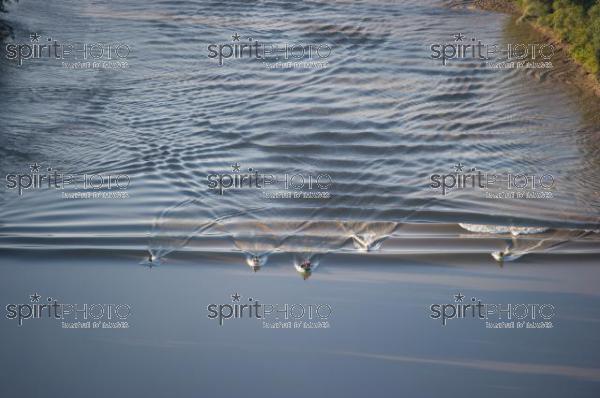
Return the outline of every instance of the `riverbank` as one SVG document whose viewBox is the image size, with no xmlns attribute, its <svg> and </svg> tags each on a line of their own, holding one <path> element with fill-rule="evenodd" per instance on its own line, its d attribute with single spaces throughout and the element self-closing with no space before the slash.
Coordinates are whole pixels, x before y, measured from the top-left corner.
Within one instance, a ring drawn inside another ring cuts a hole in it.
<svg viewBox="0 0 600 398">
<path fill-rule="evenodd" d="M 476 0 L 472 2 L 474 7 L 486 10 L 495 11 L 514 14 L 519 14 L 520 12 L 518 5 L 514 2 L 510 0 Z"/>
<path fill-rule="evenodd" d="M 571 25 L 574 20 L 569 14 L 573 10 L 555 10 L 554 14 L 560 14 L 562 28 L 561 33 L 547 24 L 552 19 L 548 13 L 550 5 L 543 6 L 543 2 L 536 2 L 505 0 L 476 0 L 469 3 L 472 8 L 506 13 L 514 15 L 519 17 L 518 22 L 524 22 L 528 23 L 559 51 L 563 51 L 573 67 L 573 78 L 568 81 L 581 89 L 592 91 L 600 97 L 600 73 L 598 69 L 598 62 L 591 53 L 591 47 L 583 49 L 581 45 L 576 45 L 567 41 L 562 37 L 571 37 L 571 41 L 583 40 L 571 33 L 580 27 Z M 587 17 L 583 9 L 579 9 L 579 19 Z M 581 36 L 581 32 L 576 33 Z M 568 24 L 568 28 L 564 27 Z"/>
</svg>

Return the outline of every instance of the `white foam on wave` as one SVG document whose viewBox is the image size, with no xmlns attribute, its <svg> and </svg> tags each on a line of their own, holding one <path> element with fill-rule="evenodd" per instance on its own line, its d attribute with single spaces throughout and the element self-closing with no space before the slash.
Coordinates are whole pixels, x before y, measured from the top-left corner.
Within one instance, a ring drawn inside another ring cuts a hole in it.
<svg viewBox="0 0 600 398">
<path fill-rule="evenodd" d="M 509 233 L 515 236 L 527 234 L 536 234 L 545 232 L 550 228 L 544 227 L 528 227 L 506 226 L 499 225 L 481 224 L 475 224 L 459 223 L 459 226 L 469 231 L 474 232 L 480 233 L 501 234 L 505 234 Z"/>
</svg>

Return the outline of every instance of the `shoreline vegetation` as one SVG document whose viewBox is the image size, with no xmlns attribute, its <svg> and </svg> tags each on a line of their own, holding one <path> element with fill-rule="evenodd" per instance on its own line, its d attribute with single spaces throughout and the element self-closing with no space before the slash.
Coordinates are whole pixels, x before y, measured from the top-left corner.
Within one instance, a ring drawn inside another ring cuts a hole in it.
<svg viewBox="0 0 600 398">
<path fill-rule="evenodd" d="M 471 2 L 473 7 L 481 9 L 508 13 L 519 17 L 517 22 L 527 22 L 547 39 L 565 52 L 569 58 L 578 68 L 582 78 L 577 81 L 577 85 L 590 89 L 600 96 L 600 1 L 596 0 L 475 0 Z"/>
</svg>

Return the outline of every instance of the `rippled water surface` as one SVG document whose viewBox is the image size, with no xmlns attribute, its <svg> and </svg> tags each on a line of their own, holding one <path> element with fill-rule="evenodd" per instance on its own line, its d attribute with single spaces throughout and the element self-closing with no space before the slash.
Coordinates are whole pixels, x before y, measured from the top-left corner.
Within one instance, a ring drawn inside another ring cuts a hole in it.
<svg viewBox="0 0 600 398">
<path fill-rule="evenodd" d="M 28 43 L 31 31 L 64 42 L 99 42 L 126 43 L 131 50 L 128 69 L 71 70 L 52 59 L 26 60 L 22 66 L 3 58 L 0 68 L 2 130 L 0 167 L 3 173 L 27 173 L 32 162 L 71 174 L 127 175 L 131 180 L 125 199 L 63 199 L 57 190 L 41 189 L 19 195 L 5 187 L 1 193 L 2 241 L 11 246 L 145 247 L 151 250 L 179 250 L 205 229 L 203 223 L 229 219 L 242 224 L 252 218 L 284 223 L 293 219 L 304 226 L 270 231 L 283 237 L 335 223 L 335 242 L 321 243 L 321 251 L 337 250 L 350 238 L 359 247 L 379 246 L 379 240 L 395 234 L 400 224 L 425 222 L 442 225 L 464 223 L 568 229 L 597 230 L 600 201 L 599 102 L 569 83 L 569 66 L 557 55 L 554 69 L 494 70 L 464 59 L 445 66 L 431 58 L 430 44 L 452 42 L 456 32 L 490 43 L 543 42 L 532 30 L 507 17 L 433 1 L 346 1 L 158 2 L 149 8 L 145 2 L 129 1 L 115 3 L 63 1 L 51 4 L 24 1 L 11 12 L 14 31 L 8 42 Z M 552 175 L 551 199 L 491 199 L 478 189 L 454 189 L 445 195 L 430 186 L 430 176 L 457 173 L 456 164 L 472 172 Z M 233 35 L 266 43 L 311 43 L 332 49 L 325 68 L 274 68 L 257 59 L 226 59 L 222 66 L 208 56 L 209 44 L 231 44 Z M 267 198 L 258 189 L 229 189 L 221 196 L 208 188 L 208 174 L 246 174 L 249 169 L 283 178 L 296 174 L 329 177 L 328 198 L 292 199 Z M 230 226 L 216 228 L 242 252 L 237 237 L 245 233 Z M 288 251 L 314 251 L 302 240 L 297 247 L 287 241 Z M 166 221 L 160 218 L 171 209 L 187 207 Z M 252 229 L 250 233 L 268 242 L 269 238 Z M 178 237 L 168 236 L 175 227 Z"/>
</svg>

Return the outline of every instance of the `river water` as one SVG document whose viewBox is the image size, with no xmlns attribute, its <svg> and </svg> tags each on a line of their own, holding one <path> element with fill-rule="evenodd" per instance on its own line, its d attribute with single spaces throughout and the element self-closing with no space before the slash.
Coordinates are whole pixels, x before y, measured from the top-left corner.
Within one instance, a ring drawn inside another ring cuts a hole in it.
<svg viewBox="0 0 600 398">
<path fill-rule="evenodd" d="M 444 61 L 432 58 L 432 46 L 479 42 L 500 47 L 546 43 L 535 31 L 508 16 L 435 1 L 152 1 L 101 2 L 92 0 L 41 2 L 22 0 L 7 13 L 14 34 L 5 40 L 0 61 L 0 173 L 6 178 L 0 191 L 0 249 L 9 264 L 22 264 L 22 255 L 59 264 L 83 255 L 81 263 L 129 265 L 205 265 L 213 278 L 228 281 L 208 264 L 260 265 L 267 268 L 272 257 L 275 276 L 292 265 L 305 277 L 321 266 L 324 278 L 342 275 L 345 262 L 374 267 L 364 278 L 378 281 L 387 264 L 416 264 L 409 256 L 429 256 L 424 264 L 495 264 L 540 252 L 534 263 L 595 263 L 600 250 L 600 100 L 573 84 L 574 70 L 559 51 L 553 52 L 551 68 L 493 68 L 485 61 L 468 57 Z M 44 54 L 37 59 L 26 56 L 20 61 L 11 58 L 9 43 L 24 54 L 36 44 L 73 45 L 77 58 L 62 59 Z M 275 50 L 268 60 L 247 54 L 233 56 L 234 46 L 256 42 Z M 71 176 L 68 184 L 28 186 L 29 177 L 56 173 Z M 83 59 L 82 46 L 98 44 L 105 50 L 109 43 L 117 55 Z M 423 364 L 411 356 L 382 359 L 396 363 Z M 436 288 L 435 267 L 422 276 Z M 547 372 L 534 367 L 533 374 L 563 374 L 556 367 Z M 533 281 L 522 288 L 528 295 L 538 290 Z M 386 368 L 381 368 L 382 383 L 391 383 Z M 341 357 L 360 358 L 360 354 L 344 352 Z M 522 394 L 534 387 L 523 380 Z M 501 392 L 500 380 L 487 380 Z M 592 392 L 585 379 L 580 391 Z M 466 188 L 457 184 L 468 174 Z M 598 279 L 582 273 L 581 281 Z M 244 175 L 246 186 L 234 186 Z M 7 280 L 19 280 L 13 270 Z M 301 264 L 312 263 L 308 274 Z M 327 293 L 322 284 L 314 292 Z"/>
</svg>

